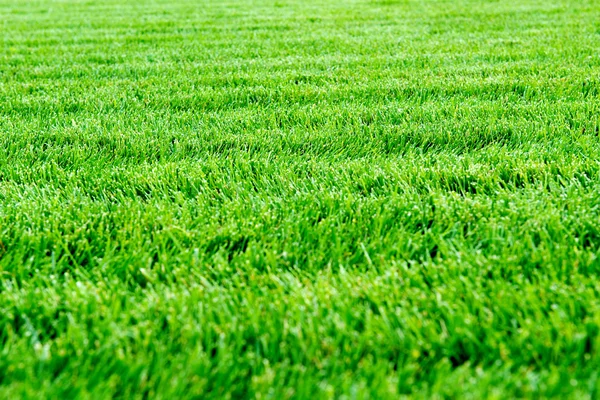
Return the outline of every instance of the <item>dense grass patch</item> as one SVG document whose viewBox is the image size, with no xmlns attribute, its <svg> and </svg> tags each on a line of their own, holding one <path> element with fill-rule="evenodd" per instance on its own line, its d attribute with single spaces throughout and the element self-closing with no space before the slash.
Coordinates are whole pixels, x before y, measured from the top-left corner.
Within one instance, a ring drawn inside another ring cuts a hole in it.
<svg viewBox="0 0 600 400">
<path fill-rule="evenodd" d="M 549 397 L 596 398 L 600 387 L 600 44 L 599 4 L 594 1 L 233 0 L 228 2 L 175 0 L 109 1 L 0 1 L 0 396 L 10 398 L 396 398 L 400 395 L 480 398 Z"/>
</svg>

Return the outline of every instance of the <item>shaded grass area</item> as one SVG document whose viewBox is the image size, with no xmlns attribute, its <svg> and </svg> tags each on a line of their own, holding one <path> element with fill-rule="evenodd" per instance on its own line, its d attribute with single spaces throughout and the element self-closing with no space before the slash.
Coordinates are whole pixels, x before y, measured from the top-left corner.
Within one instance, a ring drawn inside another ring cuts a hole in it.
<svg viewBox="0 0 600 400">
<path fill-rule="evenodd" d="M 266 1 L 194 2 L 181 0 L 126 2 L 49 1 L 21 2 L 0 0 L 0 349 L 0 394 L 5 397 L 68 398 L 265 398 L 529 397 L 596 398 L 599 385 L 600 263 L 599 25 L 594 1 Z"/>
</svg>

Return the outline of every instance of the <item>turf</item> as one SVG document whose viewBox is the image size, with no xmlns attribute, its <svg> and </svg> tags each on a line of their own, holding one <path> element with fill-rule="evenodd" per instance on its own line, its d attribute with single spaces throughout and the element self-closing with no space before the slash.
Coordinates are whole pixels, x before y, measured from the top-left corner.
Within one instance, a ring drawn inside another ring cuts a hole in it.
<svg viewBox="0 0 600 400">
<path fill-rule="evenodd" d="M 493 398 L 528 397 L 597 398 L 600 394 L 600 139 L 600 3 L 593 0 L 436 1 L 432 0 L 252 0 L 0 1 L 0 398 L 190 398 L 350 398 Z"/>
</svg>

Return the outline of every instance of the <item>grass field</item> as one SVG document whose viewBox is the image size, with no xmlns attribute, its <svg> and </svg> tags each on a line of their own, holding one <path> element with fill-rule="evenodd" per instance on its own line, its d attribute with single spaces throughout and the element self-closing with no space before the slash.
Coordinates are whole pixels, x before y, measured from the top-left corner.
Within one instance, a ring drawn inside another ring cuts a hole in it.
<svg viewBox="0 0 600 400">
<path fill-rule="evenodd" d="M 34 1 L 0 0 L 0 398 L 197 398 L 348 399 L 413 397 L 422 398 L 600 397 L 600 3 L 594 0 L 452 0 L 178 0 Z"/>
</svg>

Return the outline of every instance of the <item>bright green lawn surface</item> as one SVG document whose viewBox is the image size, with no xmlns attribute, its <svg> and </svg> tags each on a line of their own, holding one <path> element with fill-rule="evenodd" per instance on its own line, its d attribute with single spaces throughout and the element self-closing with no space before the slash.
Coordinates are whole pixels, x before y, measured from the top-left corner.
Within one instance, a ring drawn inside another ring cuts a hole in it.
<svg viewBox="0 0 600 400">
<path fill-rule="evenodd" d="M 470 397 L 598 397 L 600 383 L 600 3 L 594 0 L 431 1 L 427 0 L 34 1 L 0 0 L 0 398 L 325 398 Z"/>
</svg>

